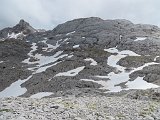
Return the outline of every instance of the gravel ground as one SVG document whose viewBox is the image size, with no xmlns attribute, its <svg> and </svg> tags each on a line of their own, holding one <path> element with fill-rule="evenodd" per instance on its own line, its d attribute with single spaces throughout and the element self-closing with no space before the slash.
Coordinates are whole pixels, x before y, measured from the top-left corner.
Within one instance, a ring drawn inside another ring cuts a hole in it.
<svg viewBox="0 0 160 120">
<path fill-rule="evenodd" d="M 0 120 L 160 120 L 160 103 L 155 101 L 147 100 L 139 100 L 122 97 L 117 97 L 95 96 L 91 95 L 91 96 L 80 97 L 76 97 L 72 96 L 61 98 L 63 97 L 51 98 L 34 99 L 32 98 L 1 98 L 0 101 Z"/>
</svg>

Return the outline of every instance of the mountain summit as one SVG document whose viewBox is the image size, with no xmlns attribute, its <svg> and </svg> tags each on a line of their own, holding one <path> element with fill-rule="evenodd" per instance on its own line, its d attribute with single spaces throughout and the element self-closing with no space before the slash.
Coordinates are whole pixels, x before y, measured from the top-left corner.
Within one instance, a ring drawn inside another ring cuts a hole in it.
<svg viewBox="0 0 160 120">
<path fill-rule="evenodd" d="M 36 32 L 38 30 L 34 29 L 31 25 L 30 27 L 30 24 L 22 19 L 22 21 L 21 19 L 17 25 L 13 27 L 13 31 L 11 32 L 20 33 L 18 32 L 23 32 L 24 34 L 28 34 Z"/>
<path fill-rule="evenodd" d="M 20 25 L 20 27 L 26 28 L 24 27 L 30 26 L 28 22 L 27 22 L 22 19 L 20 20 L 18 25 Z"/>
<path fill-rule="evenodd" d="M 2 29 L 0 32 L 0 38 L 9 38 L 7 37 L 13 38 L 17 38 L 19 36 L 21 38 L 22 38 L 26 35 L 28 35 L 32 33 L 36 32 L 38 31 L 31 26 L 30 25 L 30 24 L 22 19 L 23 20 L 20 20 L 18 24 L 11 28 L 12 27 Z"/>
</svg>

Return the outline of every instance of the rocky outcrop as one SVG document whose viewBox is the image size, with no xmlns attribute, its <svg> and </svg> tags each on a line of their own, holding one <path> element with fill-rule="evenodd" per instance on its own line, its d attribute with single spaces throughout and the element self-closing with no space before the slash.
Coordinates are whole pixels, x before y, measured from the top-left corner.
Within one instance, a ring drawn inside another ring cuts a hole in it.
<svg viewBox="0 0 160 120">
<path fill-rule="evenodd" d="M 24 64 L 21 63 L 23 60 L 28 58 L 28 57 L 27 53 L 31 50 L 30 45 L 25 42 L 25 41 L 14 39 L 7 39 L 7 40 L 0 42 L 0 62 L 1 60 L 0 67 L 0 80 L 1 82 L 0 91 L 4 90 L 5 88 L 10 86 L 11 84 L 12 83 L 20 79 L 24 79 L 29 75 L 31 74 L 31 71 L 27 70 Z"/>
<path fill-rule="evenodd" d="M 127 97 L 131 98 L 131 99 L 146 100 L 152 100 L 159 101 L 160 99 L 160 88 L 156 88 L 158 89 L 151 89 L 143 90 L 139 90 L 131 91 L 127 93 Z"/>
</svg>

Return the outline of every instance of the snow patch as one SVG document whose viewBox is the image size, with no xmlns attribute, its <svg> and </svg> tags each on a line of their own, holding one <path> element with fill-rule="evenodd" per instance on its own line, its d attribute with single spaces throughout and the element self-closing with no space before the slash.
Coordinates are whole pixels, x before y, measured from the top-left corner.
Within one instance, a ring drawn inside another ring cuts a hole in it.
<svg viewBox="0 0 160 120">
<path fill-rule="evenodd" d="M 32 43 L 32 45 L 31 49 L 33 49 L 27 54 L 32 57 L 33 56 L 32 53 L 36 51 L 38 47 L 37 45 L 36 47 L 36 43 Z"/>
<path fill-rule="evenodd" d="M 160 56 L 156 56 L 154 59 L 154 61 L 156 61 L 158 57 L 159 59 Z"/>
<path fill-rule="evenodd" d="M 32 43 L 32 45 L 31 49 L 32 49 L 28 54 L 29 57 L 31 57 L 35 58 L 33 54 L 33 52 L 35 52 L 37 50 L 38 46 L 36 46 L 36 43 Z M 28 61 L 31 59 L 29 58 L 28 58 L 23 61 L 22 62 L 22 63 L 33 64 L 35 63 L 33 62 Z"/>
<path fill-rule="evenodd" d="M 75 31 L 71 31 L 73 32 L 70 32 L 66 34 L 67 36 L 72 34 L 76 32 Z"/>
<path fill-rule="evenodd" d="M 74 45 L 73 48 L 77 48 L 81 45 Z"/>
<path fill-rule="evenodd" d="M 15 34 L 14 32 L 10 34 L 8 32 L 8 38 L 12 38 L 16 39 L 20 36 L 22 35 L 25 36 L 22 32 Z"/>
<path fill-rule="evenodd" d="M 135 37 L 137 38 L 133 41 L 141 41 L 146 40 L 147 37 Z"/>
<path fill-rule="evenodd" d="M 62 55 L 60 55 L 64 52 L 63 51 L 59 51 L 52 56 L 44 56 L 41 54 L 37 54 L 33 55 L 33 52 L 37 50 L 37 48 L 36 43 L 33 43 L 31 48 L 33 49 L 27 54 L 31 57 L 32 57 L 38 61 L 30 62 L 30 60 L 29 62 L 30 58 L 28 58 L 21 62 L 24 62 L 22 63 L 33 64 L 39 64 L 36 66 L 41 67 L 50 63 L 52 63 L 56 61 L 60 58 L 62 58 L 69 55 L 66 54 Z"/>
<path fill-rule="evenodd" d="M 42 47 L 43 51 L 52 52 L 50 51 L 54 50 L 60 46 L 59 41 L 57 41 L 55 46 L 50 44 L 45 43 L 47 42 L 47 39 L 44 40 L 40 42 L 42 42 L 48 45 L 46 46 L 48 47 L 43 47 L 43 49 Z"/>
<path fill-rule="evenodd" d="M 118 92 L 122 90 L 121 86 L 116 86 L 121 83 L 127 82 L 127 84 L 126 84 L 128 88 L 126 88 L 127 89 L 133 89 L 131 88 L 139 89 L 154 88 L 159 86 L 149 83 L 148 83 L 141 78 L 138 77 L 134 82 L 128 82 L 130 78 L 129 77 L 130 74 L 136 71 L 141 70 L 145 67 L 152 65 L 158 64 L 160 63 L 153 62 L 147 63 L 142 66 L 141 66 L 137 68 L 132 68 L 134 69 L 129 72 L 126 72 L 125 67 L 118 65 L 117 64 L 118 61 L 123 58 L 127 56 L 141 56 L 131 51 L 127 50 L 123 51 L 119 51 L 115 48 L 114 48 L 105 49 L 105 51 L 112 53 L 117 53 L 116 55 L 112 55 L 109 57 L 108 58 L 107 64 L 110 66 L 114 67 L 118 70 L 116 71 L 121 71 L 118 73 L 111 72 L 106 76 L 95 76 L 95 77 L 108 79 L 110 80 L 104 81 L 100 81 L 88 80 L 99 84 L 100 84 L 104 87 L 100 88 L 103 89 L 109 90 L 109 92 Z M 136 87 L 135 87 L 138 82 L 139 80 L 141 84 L 142 83 L 146 83 L 144 84 L 142 84 Z M 123 89 L 125 90 L 125 88 L 124 87 Z M 131 87 L 132 86 L 134 87 Z"/>
<path fill-rule="evenodd" d="M 94 59 L 90 58 L 83 59 L 86 61 L 91 61 L 91 64 L 89 64 L 94 66 L 98 64 L 97 63 Z"/>
<path fill-rule="evenodd" d="M 40 99 L 47 96 L 53 95 L 55 93 L 49 92 L 39 92 L 41 93 L 37 93 L 35 94 L 30 96 L 30 98 L 36 98 Z"/>
<path fill-rule="evenodd" d="M 60 76 L 75 76 L 79 74 L 79 72 L 80 72 L 86 67 L 84 66 L 80 67 L 79 67 L 75 69 L 69 71 L 56 74 L 55 77 Z"/>
<path fill-rule="evenodd" d="M 33 74 L 41 73 L 42 72 L 47 71 L 45 70 L 51 67 L 56 65 L 62 61 L 58 62 L 57 62 L 53 64 L 42 67 L 39 67 Z M 35 67 L 34 68 L 35 70 Z"/>
<path fill-rule="evenodd" d="M 39 60 L 31 63 L 33 64 L 34 62 L 34 64 L 38 63 L 39 64 L 35 66 L 37 67 L 36 73 L 39 73 L 44 71 L 48 68 L 53 66 L 59 63 L 60 62 L 50 65 L 46 65 L 48 64 L 56 62 L 57 60 L 61 58 L 66 57 L 69 55 L 67 54 L 60 55 L 64 52 L 62 51 L 60 51 L 58 52 L 52 56 L 43 56 L 40 54 L 36 54 L 35 57 L 36 58 Z"/>
<path fill-rule="evenodd" d="M 69 40 L 69 38 L 65 38 L 63 42 L 63 43 Z"/>
<path fill-rule="evenodd" d="M 127 85 L 128 88 L 125 90 L 132 89 L 146 89 L 153 88 L 157 88 L 160 86 L 150 83 L 149 83 L 143 80 L 144 77 L 138 77 L 133 81 L 129 81 L 124 85 Z"/>
<path fill-rule="evenodd" d="M 22 80 L 19 80 L 13 83 L 8 87 L 2 91 L 0 93 L 0 98 L 5 97 L 17 97 L 25 93 L 27 90 L 26 88 L 22 88 L 21 85 L 22 84 L 27 81 L 32 77 L 32 75 L 30 76 L 26 79 Z"/>
<path fill-rule="evenodd" d="M 107 50 L 110 51 L 113 53 L 114 53 L 114 52 L 118 54 L 116 55 L 112 55 L 109 57 L 107 62 L 109 63 L 107 64 L 113 67 L 117 68 L 118 71 L 122 71 L 121 72 L 117 74 L 113 72 L 112 72 L 107 75 L 110 80 L 108 81 L 107 82 L 109 90 L 113 92 L 118 92 L 122 90 L 123 89 L 119 86 L 114 86 L 121 83 L 126 82 L 130 79 L 129 76 L 132 73 L 136 71 L 141 70 L 145 67 L 150 66 L 148 65 L 152 65 L 159 64 L 154 62 L 144 64 L 144 65 L 137 68 L 134 68 L 132 71 L 128 72 L 125 71 L 125 67 L 118 65 L 117 64 L 118 61 L 123 58 L 127 56 L 141 56 L 133 52 L 128 50 L 120 51 L 119 51 L 115 48 L 111 48 Z M 146 87 L 145 85 L 140 89 L 144 89 Z M 150 84 L 149 82 L 148 84 Z M 131 89 L 130 87 L 129 89 Z"/>
<path fill-rule="evenodd" d="M 142 56 L 140 55 L 139 55 L 132 51 L 128 50 L 118 51 L 118 50 L 115 46 L 114 48 L 104 49 L 104 51 L 106 51 L 110 53 L 116 53 L 120 55 L 124 55 L 133 56 Z"/>
<path fill-rule="evenodd" d="M 0 63 L 3 63 L 5 61 L 0 61 Z"/>
<path fill-rule="evenodd" d="M 5 91 L 0 92 L 0 97 L 12 97 L 10 96 L 16 97 L 21 95 L 25 93 L 28 90 L 25 88 L 21 88 L 21 84 L 22 84 L 27 81 L 35 74 L 40 73 L 44 71 L 48 68 L 53 66 L 61 62 L 62 61 L 57 62 L 53 64 L 49 64 L 50 63 L 57 61 L 60 58 L 62 58 L 69 55 L 65 54 L 63 55 L 59 55 L 63 52 L 60 51 L 58 52 L 53 56 L 49 56 L 51 57 L 47 56 L 48 57 L 41 56 L 43 58 L 38 57 L 40 58 L 38 62 L 40 64 L 35 67 L 31 68 L 29 68 L 29 70 L 33 70 L 34 71 L 31 76 L 30 75 L 27 79 L 23 80 L 19 80 L 11 84 L 12 85 L 4 90 Z M 49 65 L 47 65 L 48 63 Z"/>
<path fill-rule="evenodd" d="M 100 78 L 103 78 L 108 79 L 108 76 L 100 76 L 98 75 L 94 77 Z"/>
<path fill-rule="evenodd" d="M 71 58 L 75 55 L 69 55 L 68 58 Z"/>
<path fill-rule="evenodd" d="M 28 53 L 28 57 L 29 55 L 30 57 L 21 62 L 23 63 L 32 64 L 36 64 L 36 68 L 35 66 L 31 68 L 28 68 L 28 70 L 31 70 L 35 72 L 32 74 L 40 73 L 44 71 L 48 68 L 53 66 L 61 62 L 54 63 L 59 59 L 65 57 L 66 57 L 69 55 L 67 54 L 60 55 L 64 52 L 63 51 L 59 51 L 57 52 L 52 56 L 44 56 L 41 54 L 37 54 L 33 55 L 33 51 L 34 53 L 37 49 L 36 43 L 32 43 L 32 48 L 31 46 L 32 50 Z M 32 56 L 35 60 L 36 58 L 36 61 L 31 62 L 29 61 Z M 50 64 L 53 63 L 55 64 Z"/>
</svg>

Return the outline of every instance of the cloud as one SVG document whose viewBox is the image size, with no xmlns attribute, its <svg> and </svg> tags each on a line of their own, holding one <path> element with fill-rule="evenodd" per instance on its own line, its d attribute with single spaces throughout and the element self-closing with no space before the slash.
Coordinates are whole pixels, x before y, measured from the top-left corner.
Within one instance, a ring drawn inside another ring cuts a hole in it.
<svg viewBox="0 0 160 120">
<path fill-rule="evenodd" d="M 0 9 L 0 29 L 6 27 L 15 25 L 20 19 L 24 19 L 30 23 L 30 24 L 36 28 L 39 28 L 52 29 L 58 24 L 72 19 L 84 17 L 89 17 L 93 16 L 100 17 L 104 19 L 126 19 L 130 20 L 135 23 L 144 23 L 151 24 L 160 25 L 160 21 L 159 8 L 160 1 L 156 0 L 1 0 Z"/>
</svg>

